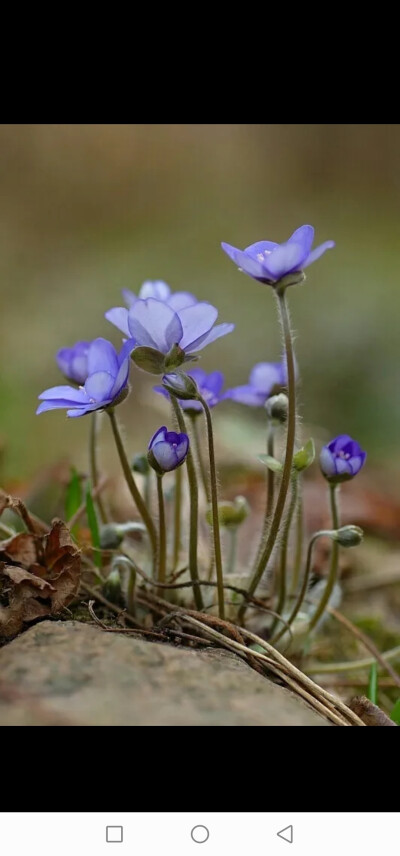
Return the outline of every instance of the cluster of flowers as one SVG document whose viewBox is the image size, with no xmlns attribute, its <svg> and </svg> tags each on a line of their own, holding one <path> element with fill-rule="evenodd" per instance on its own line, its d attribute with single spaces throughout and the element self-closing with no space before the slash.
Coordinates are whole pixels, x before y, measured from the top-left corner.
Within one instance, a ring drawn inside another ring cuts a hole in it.
<svg viewBox="0 0 400 856">
<path fill-rule="evenodd" d="M 194 358 L 195 354 L 219 338 L 233 331 L 234 325 L 230 323 L 215 325 L 219 311 L 209 303 L 198 301 L 194 295 L 185 291 L 172 292 L 164 281 L 145 281 L 137 296 L 126 288 L 122 294 L 128 307 L 113 307 L 104 316 L 126 336 L 119 352 L 104 338 L 77 342 L 74 346 L 60 349 L 56 357 L 59 368 L 71 385 L 59 385 L 46 390 L 38 397 L 41 401 L 36 413 L 65 408 L 69 417 L 79 417 L 94 411 L 112 408 L 125 399 L 128 392 L 130 357 L 143 369 L 168 376 L 168 372 Z M 223 242 L 223 249 L 242 271 L 260 282 L 274 286 L 285 277 L 304 269 L 335 244 L 330 240 L 311 251 L 314 231 L 310 225 L 297 229 L 285 244 L 266 241 L 257 242 L 242 251 Z M 195 382 L 200 393 L 211 408 L 228 399 L 250 406 L 264 406 L 269 397 L 287 386 L 286 362 L 284 358 L 280 363 L 261 362 L 254 366 L 246 384 L 223 391 L 224 377 L 218 370 L 208 374 L 200 368 L 194 368 L 187 373 Z M 366 456 L 357 443 L 347 435 L 340 435 L 322 449 L 320 460 L 322 471 L 328 479 L 344 480 L 353 477 L 362 467 Z M 184 462 L 189 446 L 189 437 L 169 431 L 163 426 L 156 432 L 149 445 L 161 470 L 170 471 Z M 182 408 L 192 413 L 200 413 L 203 407 L 197 399 L 180 400 Z M 155 391 L 168 397 L 169 393 L 164 386 L 154 386 Z"/>
</svg>

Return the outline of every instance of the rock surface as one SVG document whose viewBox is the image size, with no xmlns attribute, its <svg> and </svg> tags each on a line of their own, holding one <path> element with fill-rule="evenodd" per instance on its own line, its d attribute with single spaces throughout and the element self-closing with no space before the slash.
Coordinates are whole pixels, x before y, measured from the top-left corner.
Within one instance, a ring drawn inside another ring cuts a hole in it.
<svg viewBox="0 0 400 856">
<path fill-rule="evenodd" d="M 119 634 L 107 633 L 96 627 L 72 621 L 62 622 L 45 621 L 36 625 L 0 650 L 0 725 L 123 726 L 321 726 L 330 724 L 288 691 L 270 682 L 230 654 L 217 650 L 197 651 L 143 641 Z"/>
</svg>

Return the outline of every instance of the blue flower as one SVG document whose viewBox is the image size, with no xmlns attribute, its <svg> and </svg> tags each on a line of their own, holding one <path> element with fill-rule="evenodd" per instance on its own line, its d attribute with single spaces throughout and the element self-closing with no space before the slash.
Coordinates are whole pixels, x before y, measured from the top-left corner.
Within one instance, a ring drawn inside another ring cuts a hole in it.
<svg viewBox="0 0 400 856">
<path fill-rule="evenodd" d="M 250 374 L 248 384 L 235 387 L 227 390 L 223 397 L 250 406 L 264 406 L 267 399 L 274 393 L 276 389 L 287 386 L 287 372 L 285 363 L 273 363 L 263 362 L 255 365 Z"/>
<path fill-rule="evenodd" d="M 75 417 L 82 416 L 92 411 L 105 409 L 118 403 L 125 397 L 127 389 L 132 343 L 128 341 L 123 346 L 119 354 L 111 343 L 102 338 L 97 338 L 89 346 L 87 356 L 87 377 L 83 386 L 77 388 L 65 385 L 53 387 L 44 391 L 38 398 L 42 401 L 37 410 L 37 414 L 50 410 L 66 408 L 68 417 Z"/>
<path fill-rule="evenodd" d="M 128 308 L 122 307 L 115 307 L 106 312 L 105 317 L 127 336 L 130 336 L 128 322 L 129 309 L 134 305 L 137 300 L 145 300 L 152 298 L 166 304 L 172 308 L 175 312 L 194 305 L 198 302 L 194 295 L 188 292 L 182 291 L 172 293 L 168 284 L 163 281 L 158 280 L 154 281 L 144 281 L 137 296 L 130 289 L 123 289 L 122 293 Z"/>
<path fill-rule="evenodd" d="M 359 444 L 348 435 L 340 435 L 323 447 L 320 454 L 320 464 L 321 470 L 326 479 L 333 483 L 337 483 L 351 479 L 360 471 L 364 464 L 366 459 L 366 454 L 362 449 Z"/>
<path fill-rule="evenodd" d="M 80 341 L 71 347 L 66 347 L 61 349 L 57 352 L 56 359 L 59 368 L 66 378 L 72 382 L 81 385 L 85 383 L 88 373 L 87 357 L 90 344 L 90 341 Z"/>
<path fill-rule="evenodd" d="M 105 317 L 133 341 L 133 345 L 152 348 L 165 355 L 169 353 L 172 347 L 177 344 L 187 357 L 194 352 L 200 350 L 220 337 L 230 333 L 234 328 L 234 324 L 224 323 L 214 327 L 218 314 L 217 309 L 209 303 L 203 302 L 197 302 L 175 311 L 172 306 L 153 298 L 135 300 L 129 311 L 120 307 L 116 307 L 106 312 Z"/>
<path fill-rule="evenodd" d="M 186 373 L 196 382 L 199 393 L 206 401 L 210 408 L 216 406 L 224 397 L 222 390 L 224 383 L 224 376 L 221 372 L 217 371 L 207 374 L 202 368 L 195 368 Z M 202 412 L 203 408 L 199 401 L 190 399 L 179 399 L 181 407 L 186 411 L 191 411 Z M 169 398 L 169 393 L 163 386 L 154 386 L 153 389 L 167 398 Z M 168 374 L 164 377 L 168 381 Z"/>
<path fill-rule="evenodd" d="M 314 228 L 309 225 L 304 225 L 295 231 L 287 242 L 280 244 L 269 241 L 260 241 L 253 244 L 242 251 L 226 243 L 221 244 L 222 248 L 242 271 L 260 282 L 273 285 L 288 274 L 299 272 L 314 262 L 328 249 L 334 247 L 334 241 L 327 241 L 313 250 L 311 249 L 314 237 Z"/>
<path fill-rule="evenodd" d="M 178 467 L 184 462 L 189 450 L 189 437 L 184 433 L 177 433 L 169 430 L 163 425 L 154 435 L 149 444 L 148 460 L 151 466 L 161 475 L 166 472 L 172 471 Z"/>
</svg>

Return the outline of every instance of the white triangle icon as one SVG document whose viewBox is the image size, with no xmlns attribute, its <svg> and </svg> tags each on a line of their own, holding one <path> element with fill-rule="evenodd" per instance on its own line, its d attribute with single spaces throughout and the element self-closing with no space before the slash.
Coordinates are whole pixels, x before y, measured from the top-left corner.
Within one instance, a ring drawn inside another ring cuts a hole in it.
<svg viewBox="0 0 400 856">
<path fill-rule="evenodd" d="M 277 836 L 281 838 L 289 843 L 293 843 L 293 826 L 289 825 L 277 833 Z"/>
</svg>

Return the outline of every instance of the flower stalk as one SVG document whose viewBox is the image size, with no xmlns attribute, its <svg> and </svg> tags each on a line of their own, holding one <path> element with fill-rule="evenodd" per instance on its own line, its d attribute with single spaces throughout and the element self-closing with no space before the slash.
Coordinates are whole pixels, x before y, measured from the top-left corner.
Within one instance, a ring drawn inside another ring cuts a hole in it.
<svg viewBox="0 0 400 856">
<path fill-rule="evenodd" d="M 215 566 L 217 582 L 218 602 L 219 617 L 223 620 L 225 616 L 224 589 L 221 546 L 219 517 L 218 500 L 218 493 L 214 441 L 211 413 L 207 403 L 200 394 L 198 399 L 203 407 L 206 419 L 210 468 L 210 488 L 212 515 L 212 524 Z"/>
</svg>

